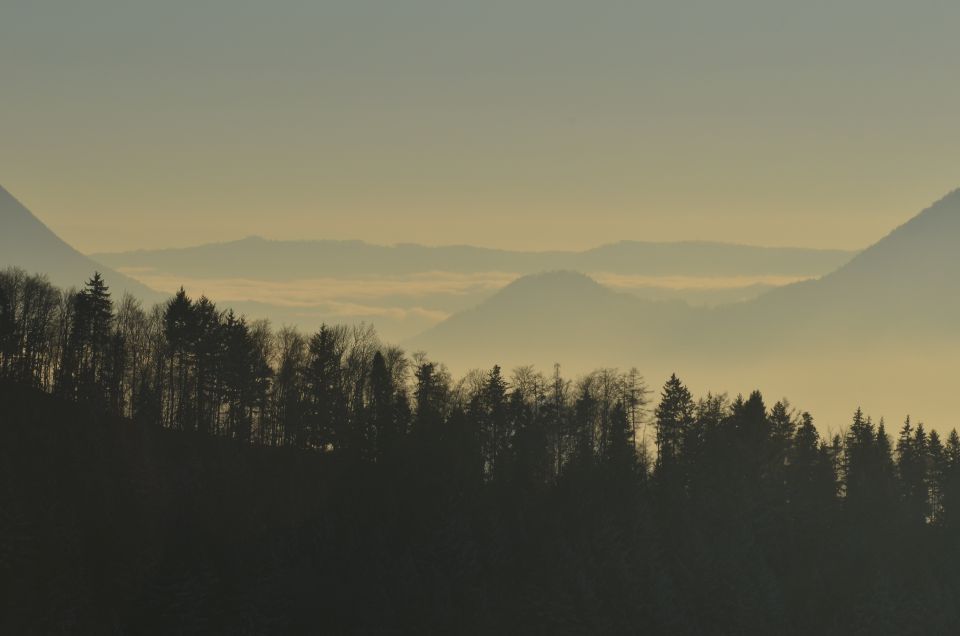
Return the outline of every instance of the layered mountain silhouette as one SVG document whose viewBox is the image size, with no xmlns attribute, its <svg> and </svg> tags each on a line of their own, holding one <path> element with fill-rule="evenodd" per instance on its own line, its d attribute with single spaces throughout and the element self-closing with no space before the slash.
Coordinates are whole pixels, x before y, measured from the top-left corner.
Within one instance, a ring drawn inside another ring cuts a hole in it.
<svg viewBox="0 0 960 636">
<path fill-rule="evenodd" d="M 96 271 L 100 271 L 108 281 L 115 296 L 126 291 L 145 301 L 157 301 L 162 296 L 145 285 L 106 266 L 82 254 L 62 240 L 5 189 L 0 185 L 0 268 L 12 266 L 21 268 L 30 273 L 39 273 L 47 275 L 52 283 L 62 288 L 79 287 Z"/>
<path fill-rule="evenodd" d="M 454 297 L 476 303 L 401 343 L 409 350 L 423 350 L 458 374 L 470 368 L 532 364 L 544 369 L 559 361 L 571 375 L 602 366 L 637 367 L 650 378 L 660 378 L 677 369 L 699 390 L 742 390 L 761 376 L 766 394 L 796 396 L 804 406 L 835 417 L 847 411 L 853 398 L 899 418 L 919 400 L 932 416 L 948 412 L 942 396 L 952 394 L 956 362 L 960 355 L 960 191 L 954 191 L 861 253 L 754 248 L 706 243 L 651 244 L 626 242 L 581 252 L 514 252 L 471 247 L 379 246 L 358 242 L 318 241 L 283 242 L 254 239 L 195 248 L 85 257 L 60 239 L 6 191 L 0 188 L 0 267 L 13 266 L 47 274 L 58 287 L 79 286 L 95 269 L 103 272 L 115 294 L 126 290 L 150 303 L 165 297 L 108 266 L 160 268 L 173 274 L 169 279 L 215 277 L 340 277 L 431 272 L 531 271 L 497 292 L 452 292 L 435 307 L 409 299 L 427 311 L 400 318 L 376 307 L 352 309 L 346 317 L 338 306 L 278 307 L 249 298 L 239 302 L 214 295 L 214 299 L 254 318 L 269 317 L 279 324 L 296 324 L 309 331 L 323 322 L 355 322 L 360 319 L 389 328 L 388 340 L 400 339 L 432 322 L 428 311 L 447 312 Z M 777 288 L 750 300 L 713 307 L 693 307 L 683 302 L 645 299 L 605 287 L 581 271 L 690 276 L 744 276 L 753 273 L 819 277 Z"/>
<path fill-rule="evenodd" d="M 704 242 L 663 243 L 624 241 L 582 251 L 512 251 L 463 245 L 427 246 L 414 244 L 376 245 L 358 241 L 314 240 L 283 241 L 249 237 L 242 240 L 183 248 L 95 254 L 93 258 L 123 271 L 137 271 L 144 283 L 170 292 L 182 284 L 256 316 L 269 316 L 276 324 L 292 324 L 311 331 L 322 322 L 373 322 L 388 339 L 406 340 L 445 317 L 481 303 L 515 277 L 551 271 L 592 272 L 634 296 L 648 300 L 681 301 L 708 307 L 751 298 L 788 280 L 826 274 L 851 259 L 855 251 L 778 248 Z M 607 315 L 620 321 L 631 299 L 618 297 L 617 309 L 592 308 L 592 316 Z M 334 296 L 320 280 L 345 282 Z"/>
<path fill-rule="evenodd" d="M 734 364 L 786 351 L 827 356 L 840 350 L 867 351 L 872 346 L 905 348 L 960 341 L 960 191 L 953 192 L 829 275 L 772 290 L 753 300 L 710 309 L 686 307 L 677 303 L 644 301 L 611 291 L 580 274 L 558 272 L 522 278 L 470 311 L 459 312 L 406 344 L 461 367 L 488 366 L 496 361 L 545 361 L 545 355 L 562 355 L 565 362 L 578 366 L 613 365 L 694 361 L 699 365 L 705 357 Z"/>
<path fill-rule="evenodd" d="M 434 357 L 464 368 L 490 366 L 487 361 L 498 360 L 505 365 L 532 363 L 542 366 L 551 364 L 558 351 L 565 362 L 584 368 L 600 365 L 625 365 L 628 359 L 636 360 L 636 353 L 675 348 L 673 338 L 687 329 L 700 313 L 683 302 L 650 301 L 606 288 L 584 274 L 571 271 L 556 271 L 522 277 L 474 308 L 458 313 L 405 344 L 412 350 L 425 350 Z"/>
</svg>

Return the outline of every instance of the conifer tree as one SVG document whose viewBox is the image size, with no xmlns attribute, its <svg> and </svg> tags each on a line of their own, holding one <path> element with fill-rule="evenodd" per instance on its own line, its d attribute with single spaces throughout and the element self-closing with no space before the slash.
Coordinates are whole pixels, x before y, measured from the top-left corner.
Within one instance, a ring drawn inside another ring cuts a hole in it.
<svg viewBox="0 0 960 636">
<path fill-rule="evenodd" d="M 538 412 L 526 398 L 524 393 L 519 387 L 511 392 L 509 399 L 509 418 L 514 431 L 509 455 L 512 481 L 520 488 L 527 492 L 537 489 L 547 483 L 552 475 L 552 461 L 547 434 L 545 410 Z"/>
<path fill-rule="evenodd" d="M 192 347 L 192 340 L 195 335 L 195 314 L 193 310 L 193 302 L 187 295 L 183 286 L 167 304 L 163 318 L 165 339 L 168 347 L 169 371 L 167 382 L 167 426 L 184 427 L 188 408 L 188 383 L 190 367 L 190 354 Z"/>
<path fill-rule="evenodd" d="M 933 430 L 927 435 L 927 488 L 929 495 L 929 511 L 930 520 L 936 523 L 940 523 L 942 519 L 944 483 L 947 470 L 947 461 L 946 450 L 937 431 Z"/>
<path fill-rule="evenodd" d="M 960 436 L 954 428 L 950 433 L 944 446 L 944 468 L 940 490 L 941 510 L 941 523 L 952 531 L 960 530 Z"/>
<path fill-rule="evenodd" d="M 193 394 L 195 421 L 193 428 L 204 433 L 216 429 L 220 405 L 220 394 L 223 383 L 224 348 L 225 333 L 220 314 L 217 310 L 215 304 L 203 295 L 191 307 L 192 318 L 187 323 L 192 330 L 186 337 L 184 344 L 190 347 L 190 355 L 194 368 L 195 377 L 193 382 L 194 388 Z"/>
<path fill-rule="evenodd" d="M 70 397 L 94 403 L 101 407 L 106 406 L 106 394 L 103 384 L 110 352 L 111 327 L 113 316 L 109 290 L 98 271 L 86 284 L 85 288 L 72 297 L 73 309 L 68 341 L 61 364 L 61 391 Z"/>
<path fill-rule="evenodd" d="M 695 405 L 690 392 L 674 373 L 666 383 L 661 394 L 661 400 L 655 411 L 656 425 L 656 441 L 658 453 L 656 464 L 657 473 L 665 476 L 670 475 L 680 461 L 682 441 L 685 429 L 690 426 L 694 418 Z"/>
<path fill-rule="evenodd" d="M 306 424 L 308 445 L 317 448 L 330 448 L 344 450 L 344 446 L 348 446 L 347 432 L 344 427 L 347 405 L 342 383 L 342 349 L 333 332 L 329 327 L 323 325 L 318 333 L 311 338 L 309 345 L 309 354 L 305 377 L 307 398 L 309 402 Z"/>
<path fill-rule="evenodd" d="M 506 454 L 513 434 L 511 423 L 508 416 L 507 399 L 507 387 L 499 366 L 494 366 L 488 376 L 482 395 L 481 427 L 480 431 L 482 447 L 484 455 L 485 474 L 489 477 L 495 475 L 506 458 Z"/>
<path fill-rule="evenodd" d="M 843 465 L 844 471 L 845 500 L 848 507 L 862 513 L 870 508 L 872 484 L 879 471 L 875 431 L 872 423 L 859 407 L 854 414 L 852 422 L 844 441 Z"/>
<path fill-rule="evenodd" d="M 377 459 L 383 459 L 397 448 L 399 437 L 394 409 L 394 393 L 392 380 L 383 354 L 377 350 L 372 359 L 369 381 L 370 387 L 370 395 L 368 409 L 370 424 L 369 428 L 372 445 Z"/>
<path fill-rule="evenodd" d="M 416 386 L 415 391 L 415 397 L 416 409 L 414 419 L 415 432 L 419 434 L 434 430 L 440 426 L 443 416 L 444 404 L 446 389 L 443 379 L 435 364 L 430 362 L 423 362 L 418 367 L 415 373 Z"/>
<path fill-rule="evenodd" d="M 914 430 L 908 417 L 900 433 L 896 449 L 897 453 L 897 467 L 900 479 L 902 501 L 907 518 L 911 523 L 921 524 L 926 522 L 930 515 L 930 504 L 928 486 L 928 457 L 927 438 L 923 425 L 919 424 Z"/>
<path fill-rule="evenodd" d="M 574 403 L 571 433 L 573 447 L 571 460 L 579 466 L 588 466 L 593 463 L 595 451 L 595 437 L 597 416 L 599 409 L 598 401 L 591 391 L 591 386 L 588 381 L 581 384 L 579 395 Z"/>
<path fill-rule="evenodd" d="M 623 403 L 618 400 L 611 413 L 611 419 L 609 439 L 604 451 L 603 462 L 610 472 L 616 479 L 629 483 L 638 476 L 638 460 L 634 432 L 628 417 L 627 410 Z"/>
</svg>

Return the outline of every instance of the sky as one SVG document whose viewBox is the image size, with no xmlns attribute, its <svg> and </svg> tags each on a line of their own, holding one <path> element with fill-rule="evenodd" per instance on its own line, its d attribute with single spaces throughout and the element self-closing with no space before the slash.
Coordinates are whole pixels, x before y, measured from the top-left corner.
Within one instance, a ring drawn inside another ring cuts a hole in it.
<svg viewBox="0 0 960 636">
<path fill-rule="evenodd" d="M 273 1 L 209 0 L 138 2 L 4 0 L 0 13 L 0 182 L 67 241 L 86 252 L 188 245 L 258 235 L 274 238 L 354 238 L 377 242 L 463 243 L 523 249 L 584 248 L 621 239 L 652 240 L 708 239 L 771 245 L 862 248 L 960 184 L 960 37 L 960 4 L 954 0 L 710 1 L 424 0 Z"/>
</svg>

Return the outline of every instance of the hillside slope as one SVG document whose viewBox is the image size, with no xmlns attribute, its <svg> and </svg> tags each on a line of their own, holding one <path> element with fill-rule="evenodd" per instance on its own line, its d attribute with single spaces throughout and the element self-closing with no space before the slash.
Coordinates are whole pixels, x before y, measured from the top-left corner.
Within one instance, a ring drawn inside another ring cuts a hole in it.
<svg viewBox="0 0 960 636">
<path fill-rule="evenodd" d="M 0 185 L 0 268 L 12 266 L 19 267 L 30 273 L 46 274 L 52 283 L 63 288 L 79 287 L 96 271 L 101 271 L 116 297 L 126 291 L 143 300 L 151 302 L 161 299 L 161 295 L 139 282 L 85 256 L 66 243 L 47 227 L 11 194 Z"/>
</svg>

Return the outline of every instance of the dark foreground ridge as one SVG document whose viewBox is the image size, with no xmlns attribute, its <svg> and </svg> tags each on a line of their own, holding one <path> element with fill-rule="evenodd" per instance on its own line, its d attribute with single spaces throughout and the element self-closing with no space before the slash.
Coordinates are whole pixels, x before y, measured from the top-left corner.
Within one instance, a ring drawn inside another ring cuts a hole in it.
<svg viewBox="0 0 960 636">
<path fill-rule="evenodd" d="M 0 633 L 90 633 L 222 634 L 353 633 L 956 634 L 960 563 L 954 522 L 928 523 L 910 517 L 897 494 L 873 483 L 857 500 L 837 498 L 828 465 L 821 484 L 797 462 L 784 482 L 748 474 L 761 466 L 726 463 L 684 471 L 689 483 L 622 473 L 608 459 L 568 468 L 555 482 L 530 484 L 519 475 L 485 484 L 454 458 L 459 448 L 454 432 L 435 444 L 413 445 L 391 461 L 364 463 L 299 449 L 256 447 L 209 435 L 141 426 L 124 419 L 100 415 L 37 391 L 1 384 L 0 459 L 4 484 L 0 492 Z M 743 409 L 728 426 L 749 421 Z"/>
<path fill-rule="evenodd" d="M 182 293 L 150 314 L 126 300 L 116 307 L 98 276 L 82 292 L 60 295 L 41 279 L 9 271 L 0 275 L 0 633 L 291 634 L 303 633 L 732 634 L 948 634 L 960 631 L 960 436 L 941 437 L 907 421 L 894 439 L 858 410 L 844 435 L 822 440 L 810 417 L 780 402 L 768 408 L 761 395 L 694 398 L 678 378 L 670 377 L 650 413 L 642 380 L 635 372 L 596 371 L 574 383 L 521 368 L 509 380 L 496 368 L 455 383 L 435 364 L 380 345 L 369 332 L 326 328 L 308 339 L 286 330 L 276 334 Z M 656 447 L 648 452 L 643 431 L 648 424 Z"/>
</svg>

